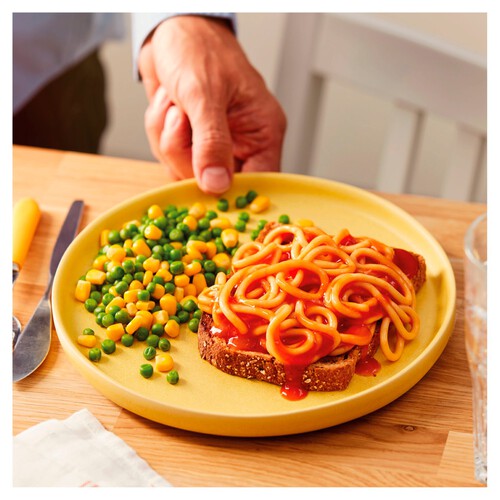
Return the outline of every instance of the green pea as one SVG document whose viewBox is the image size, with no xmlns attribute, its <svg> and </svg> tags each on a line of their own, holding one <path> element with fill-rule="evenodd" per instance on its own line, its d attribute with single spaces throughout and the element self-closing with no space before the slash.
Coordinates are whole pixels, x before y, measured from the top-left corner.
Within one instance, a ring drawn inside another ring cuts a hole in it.
<svg viewBox="0 0 500 500">
<path fill-rule="evenodd" d="M 165 216 L 161 216 L 153 220 L 153 224 L 160 228 L 161 229 L 165 229 L 168 223 L 167 219 Z"/>
<path fill-rule="evenodd" d="M 113 317 L 122 309 L 117 305 L 113 305 L 108 308 L 107 313 L 108 313 L 114 316 Z"/>
<path fill-rule="evenodd" d="M 145 255 L 137 255 L 135 262 L 136 264 L 138 263 L 143 264 L 144 262 L 147 258 Z"/>
<path fill-rule="evenodd" d="M 105 293 L 102 298 L 102 301 L 105 306 L 107 306 L 115 297 L 113 294 L 109 293 Z"/>
<path fill-rule="evenodd" d="M 122 279 L 122 282 L 126 283 L 127 285 L 131 285 L 130 284 L 133 280 L 134 279 L 132 274 L 128 273 L 124 275 Z"/>
<path fill-rule="evenodd" d="M 97 302 L 98 304 L 101 302 L 102 298 L 102 293 L 96 290 L 95 290 L 90 293 L 90 297 L 88 298 L 91 298 Z"/>
<path fill-rule="evenodd" d="M 237 231 L 242 232 L 244 232 L 246 229 L 246 223 L 242 220 L 237 220 L 234 225 L 234 227 Z"/>
<path fill-rule="evenodd" d="M 177 371 L 176 370 L 172 370 L 168 372 L 166 376 L 166 379 L 168 383 L 173 385 L 177 384 L 179 380 L 179 376 Z"/>
<path fill-rule="evenodd" d="M 146 290 L 151 294 L 153 294 L 156 288 L 156 283 L 152 281 L 146 286 Z"/>
<path fill-rule="evenodd" d="M 130 315 L 127 310 L 123 309 L 120 309 L 114 316 L 116 322 L 118 323 L 127 324 L 129 323 L 131 319 Z"/>
<path fill-rule="evenodd" d="M 229 203 L 227 199 L 223 198 L 220 198 L 217 203 L 217 209 L 224 212 L 228 211 L 229 207 Z"/>
<path fill-rule="evenodd" d="M 89 358 L 91 361 L 98 362 L 101 358 L 101 354 L 102 356 L 101 350 L 98 348 L 91 348 L 88 353 Z"/>
<path fill-rule="evenodd" d="M 138 290 L 137 297 L 139 301 L 144 301 L 146 302 L 150 300 L 150 292 L 144 289 Z"/>
<path fill-rule="evenodd" d="M 262 219 L 258 221 L 257 228 L 261 230 L 261 228 L 262 230 L 267 223 L 267 220 Z"/>
<path fill-rule="evenodd" d="M 254 190 L 249 190 L 246 195 L 246 200 L 247 198 L 248 203 L 250 203 L 255 200 L 255 199 L 258 195 L 258 193 Z"/>
<path fill-rule="evenodd" d="M 134 275 L 134 279 L 138 281 L 142 282 L 144 278 L 144 271 L 141 270 L 141 271 L 136 272 Z M 142 264 L 137 264 L 140 265 L 142 268 Z"/>
<path fill-rule="evenodd" d="M 194 317 L 188 321 L 188 327 L 192 332 L 196 333 L 198 331 L 199 323 L 199 319 Z"/>
<path fill-rule="evenodd" d="M 111 354 L 115 352 L 116 348 L 116 342 L 111 339 L 104 339 L 101 343 L 101 347 L 103 352 L 107 354 Z"/>
<path fill-rule="evenodd" d="M 186 311 L 182 310 L 178 312 L 177 315 L 181 324 L 183 323 L 187 323 L 189 321 L 190 317 L 190 313 Z"/>
<path fill-rule="evenodd" d="M 195 301 L 191 299 L 188 299 L 188 300 L 184 302 L 182 306 L 184 311 L 186 311 L 189 313 L 191 313 L 195 311 L 198 307 Z"/>
<path fill-rule="evenodd" d="M 212 220 L 218 216 L 217 212 L 216 212 L 213 210 L 208 210 L 204 216 L 210 220 Z"/>
<path fill-rule="evenodd" d="M 151 364 L 147 363 L 146 364 L 142 364 L 140 367 L 140 374 L 145 378 L 150 378 L 153 374 L 153 367 Z"/>
<path fill-rule="evenodd" d="M 214 227 L 212 230 L 212 234 L 213 238 L 216 238 L 221 236 L 222 232 L 222 228 L 218 227 Z"/>
<path fill-rule="evenodd" d="M 169 351 L 171 347 L 171 345 L 170 341 L 166 338 L 163 337 L 159 339 L 159 341 L 158 346 L 161 351 Z"/>
<path fill-rule="evenodd" d="M 155 348 L 158 347 L 159 341 L 159 336 L 155 334 L 152 334 L 148 336 L 146 340 L 147 345 Z"/>
<path fill-rule="evenodd" d="M 135 333 L 135 337 L 136 337 L 138 341 L 142 341 L 146 340 L 149 335 L 149 330 L 145 327 L 139 327 Z"/>
<path fill-rule="evenodd" d="M 170 251 L 169 257 L 170 261 L 179 261 L 182 257 L 182 253 L 180 249 L 174 249 Z"/>
<path fill-rule="evenodd" d="M 244 222 L 248 222 L 250 220 L 250 216 L 248 212 L 244 211 L 238 214 L 238 219 L 244 221 Z"/>
<path fill-rule="evenodd" d="M 172 294 L 175 292 L 175 288 L 176 288 L 174 283 L 172 282 L 167 282 L 169 283 L 165 283 L 164 288 L 165 286 L 165 292 L 168 294 Z"/>
<path fill-rule="evenodd" d="M 164 325 L 163 325 L 160 323 L 154 323 L 151 328 L 151 332 L 152 336 L 157 336 L 158 338 L 162 336 L 164 332 Z M 149 343 L 149 337 L 148 340 L 148 345 Z M 157 345 L 153 346 L 156 347 L 156 346 Z"/>
<path fill-rule="evenodd" d="M 178 316 L 176 315 L 172 315 L 168 317 L 170 318 L 168 319 L 173 320 L 180 324 L 181 322 Z"/>
<path fill-rule="evenodd" d="M 250 236 L 252 240 L 256 240 L 258 237 L 260 233 L 260 231 L 259 229 L 255 229 L 251 231 Z"/>
<path fill-rule="evenodd" d="M 152 283 L 159 284 L 163 286 L 165 283 L 165 281 L 163 277 L 159 276 L 154 276 L 152 279 Z"/>
<path fill-rule="evenodd" d="M 122 262 L 122 266 L 126 274 L 127 273 L 134 273 L 135 271 L 135 263 L 131 260 L 125 260 Z"/>
<path fill-rule="evenodd" d="M 184 233 L 181 229 L 177 228 L 173 229 L 169 232 L 169 237 L 171 241 L 177 241 L 182 242 L 184 239 L 185 238 Z"/>
<path fill-rule="evenodd" d="M 130 238 L 131 236 L 131 235 L 130 231 L 126 228 L 122 228 L 119 232 L 119 233 L 121 240 L 125 241 L 125 240 Z"/>
<path fill-rule="evenodd" d="M 84 305 L 85 309 L 90 312 L 93 312 L 98 305 L 97 301 L 91 298 L 89 298 L 85 300 Z"/>
<path fill-rule="evenodd" d="M 153 359 L 156 355 L 156 349 L 154 348 L 155 347 L 149 346 L 145 348 L 143 352 L 143 355 L 145 359 L 149 360 Z"/>
<path fill-rule="evenodd" d="M 102 326 L 107 328 L 108 327 L 115 323 L 115 320 L 113 314 L 107 313 L 102 317 Z"/>
<path fill-rule="evenodd" d="M 198 220 L 198 229 L 201 231 L 206 230 L 210 228 L 210 220 L 207 218 L 209 217 L 203 217 Z"/>
<path fill-rule="evenodd" d="M 278 221 L 280 223 L 284 224 L 288 224 L 290 223 L 290 219 L 288 215 L 284 214 L 283 214 L 279 216 Z"/>
<path fill-rule="evenodd" d="M 207 286 L 212 286 L 215 282 L 215 271 L 214 269 L 214 273 L 210 272 L 206 272 L 205 275 L 205 279 L 207 283 Z"/>
<path fill-rule="evenodd" d="M 201 309 L 197 309 L 197 310 L 193 312 L 193 318 L 201 319 L 202 315 L 203 315 L 203 311 Z"/>
<path fill-rule="evenodd" d="M 108 234 L 108 240 L 110 244 L 115 244 L 123 242 L 120 236 L 120 232 L 117 230 L 111 230 Z"/>
<path fill-rule="evenodd" d="M 248 201 L 246 196 L 237 196 L 235 202 L 236 207 L 241 209 L 246 207 L 248 203 Z"/>
<path fill-rule="evenodd" d="M 118 294 L 122 296 L 128 289 L 129 287 L 128 283 L 127 283 L 124 281 L 120 281 L 115 285 L 115 289 Z M 122 278 L 124 277 L 123 275 Z"/>
<path fill-rule="evenodd" d="M 95 333 L 93 329 L 89 328 L 84 328 L 82 333 L 84 334 L 82 335 L 94 335 Z"/>
<path fill-rule="evenodd" d="M 128 223 L 125 228 L 129 232 L 131 236 L 137 234 L 138 230 L 138 228 L 136 224 L 132 223 Z"/>
<path fill-rule="evenodd" d="M 216 269 L 216 263 L 211 260 L 205 260 L 203 263 L 203 268 L 205 272 L 210 273 L 214 273 Z"/>
<path fill-rule="evenodd" d="M 134 336 L 127 333 L 126 333 L 121 337 L 121 341 L 124 346 L 128 347 L 132 346 L 134 342 Z"/>
<path fill-rule="evenodd" d="M 170 272 L 174 275 L 178 275 L 183 273 L 184 271 L 184 264 L 183 262 L 179 260 L 180 261 L 173 261 L 170 265 L 170 269 L 169 267 Z"/>
</svg>

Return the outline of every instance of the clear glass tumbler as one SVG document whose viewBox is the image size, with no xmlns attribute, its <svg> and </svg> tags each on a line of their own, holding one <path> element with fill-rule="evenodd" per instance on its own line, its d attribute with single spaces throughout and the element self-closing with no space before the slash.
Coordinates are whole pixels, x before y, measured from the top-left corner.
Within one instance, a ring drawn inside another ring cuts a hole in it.
<svg viewBox="0 0 500 500">
<path fill-rule="evenodd" d="M 486 213 L 478 217 L 470 226 L 466 234 L 464 242 L 465 296 L 465 341 L 472 382 L 473 405 L 475 478 L 479 481 L 487 485 L 487 217 Z"/>
</svg>

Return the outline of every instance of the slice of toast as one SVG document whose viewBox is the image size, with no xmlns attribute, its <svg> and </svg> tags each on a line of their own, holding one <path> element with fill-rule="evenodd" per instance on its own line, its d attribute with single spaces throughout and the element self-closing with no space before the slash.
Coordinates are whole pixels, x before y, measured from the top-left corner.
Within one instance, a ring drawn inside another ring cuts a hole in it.
<svg viewBox="0 0 500 500">
<path fill-rule="evenodd" d="M 255 379 L 281 386 L 287 382 L 285 371 L 285 366 L 270 354 L 236 349 L 228 345 L 223 337 L 213 334 L 213 320 L 211 315 L 203 312 L 198 331 L 198 346 L 201 358 L 207 361 L 220 370 L 231 375 L 249 379 Z M 355 372 L 356 366 L 362 355 L 361 348 L 355 347 L 346 353 L 338 356 L 326 356 L 305 368 L 302 375 L 301 387 L 307 391 L 341 391 L 347 388 Z M 412 253 L 418 262 L 418 270 L 411 278 L 416 293 L 422 286 L 426 278 L 426 265 L 423 256 Z M 379 337 L 377 332 L 362 356 L 374 356 L 379 346 Z M 267 233 L 270 228 L 263 230 Z"/>
<path fill-rule="evenodd" d="M 249 379 L 255 379 L 281 386 L 286 383 L 285 366 L 269 354 L 257 352 L 237 350 L 229 346 L 223 338 L 212 334 L 213 319 L 209 314 L 203 312 L 198 331 L 198 345 L 201 358 L 207 361 L 220 370 L 231 375 Z M 356 346 L 347 353 L 342 355 L 325 357 L 309 366 L 305 369 L 302 378 L 302 387 L 308 391 L 333 391 L 344 390 L 349 384 L 354 374 L 355 368 L 362 351 Z M 376 351 L 378 347 L 378 336 L 377 341 L 373 340 L 370 350 Z"/>
</svg>

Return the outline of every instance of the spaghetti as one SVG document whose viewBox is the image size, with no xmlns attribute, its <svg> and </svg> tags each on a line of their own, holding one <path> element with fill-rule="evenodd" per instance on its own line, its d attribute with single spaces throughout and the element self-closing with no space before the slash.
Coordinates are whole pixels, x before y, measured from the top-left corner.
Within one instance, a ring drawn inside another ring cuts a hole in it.
<svg viewBox="0 0 500 500">
<path fill-rule="evenodd" d="M 396 361 L 401 357 L 406 343 L 418 335 L 420 322 L 416 309 L 415 291 L 408 272 L 395 263 L 395 250 L 371 238 L 353 236 L 345 229 L 333 237 L 318 228 L 287 224 L 271 227 L 261 240 L 242 244 L 234 254 L 232 262 L 232 272 L 229 276 L 219 273 L 215 284 L 199 295 L 199 307 L 205 312 L 212 315 L 217 332 L 223 332 L 230 345 L 271 354 L 291 373 L 329 355 L 333 356 L 347 352 L 356 346 L 363 348 L 371 343 L 375 335 L 379 335 L 380 349 L 387 360 Z"/>
</svg>

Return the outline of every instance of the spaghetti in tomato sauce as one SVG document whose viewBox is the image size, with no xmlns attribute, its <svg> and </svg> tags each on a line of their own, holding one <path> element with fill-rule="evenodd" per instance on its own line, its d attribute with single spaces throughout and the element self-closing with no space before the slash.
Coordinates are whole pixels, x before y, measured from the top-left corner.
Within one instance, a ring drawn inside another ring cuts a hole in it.
<svg viewBox="0 0 500 500">
<path fill-rule="evenodd" d="M 198 299 L 200 309 L 212 316 L 214 325 L 212 334 L 222 336 L 228 344 L 236 349 L 270 354 L 284 365 L 287 380 L 282 389 L 282 394 L 290 399 L 301 399 L 307 392 L 301 389 L 302 372 L 306 367 L 326 356 L 334 356 L 346 353 L 357 346 L 362 353 L 357 374 L 376 375 L 378 362 L 363 355 L 376 334 L 383 357 L 390 361 L 396 361 L 401 357 L 406 343 L 418 336 L 420 322 L 416 309 L 416 295 L 412 280 L 418 271 L 418 262 L 413 254 L 401 249 L 395 249 L 371 238 L 352 236 L 346 228 L 333 237 L 317 227 L 303 227 L 291 224 L 271 226 L 259 240 L 242 244 L 233 255 L 231 275 L 219 273 L 213 286 L 202 292 Z"/>
</svg>

